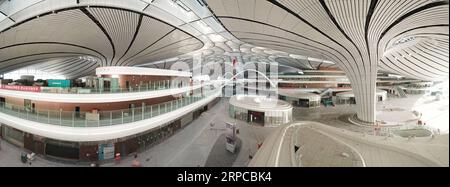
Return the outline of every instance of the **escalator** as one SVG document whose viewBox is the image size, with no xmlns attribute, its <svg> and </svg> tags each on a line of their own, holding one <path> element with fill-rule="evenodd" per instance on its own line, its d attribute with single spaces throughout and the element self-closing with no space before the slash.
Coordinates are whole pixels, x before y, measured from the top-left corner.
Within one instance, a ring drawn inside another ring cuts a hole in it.
<svg viewBox="0 0 450 187">
<path fill-rule="evenodd" d="M 332 89 L 330 88 L 325 89 L 322 93 L 319 94 L 321 97 L 326 95 L 327 94 L 332 92 Z"/>
<path fill-rule="evenodd" d="M 402 98 L 406 98 L 407 96 L 403 89 L 398 86 L 395 86 L 394 88 L 398 96 Z"/>
</svg>

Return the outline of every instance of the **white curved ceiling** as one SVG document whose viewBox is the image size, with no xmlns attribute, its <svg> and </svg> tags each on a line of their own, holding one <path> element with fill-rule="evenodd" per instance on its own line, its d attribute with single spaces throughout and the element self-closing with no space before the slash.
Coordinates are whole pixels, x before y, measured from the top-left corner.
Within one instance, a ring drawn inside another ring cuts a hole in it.
<svg viewBox="0 0 450 187">
<path fill-rule="evenodd" d="M 206 0 L 207 4 L 227 30 L 242 42 L 286 52 L 335 62 L 338 67 L 345 72 L 353 88 L 357 105 L 356 111 L 359 120 L 371 123 L 375 123 L 376 103 L 376 83 L 378 70 L 391 72 L 418 79 L 433 80 L 448 79 L 448 47 L 444 45 L 448 42 L 448 1 L 434 0 L 290 0 Z M 425 51 L 430 54 L 427 59 L 412 51 Z M 409 41 L 405 38 L 415 38 Z"/>
<path fill-rule="evenodd" d="M 73 78 L 92 74 L 95 67 L 112 65 L 168 68 L 173 63 L 180 60 L 192 63 L 192 53 L 202 53 L 205 59 L 221 62 L 230 61 L 226 53 L 240 52 L 243 62 L 257 60 L 263 62 L 277 61 L 280 65 L 301 69 L 317 69 L 321 67 L 338 67 L 359 76 L 364 72 L 385 71 L 419 79 L 432 80 L 448 77 L 448 1 L 410 0 L 205 0 L 205 6 L 200 1 L 180 0 L 189 10 L 183 10 L 171 1 L 149 0 L 13 0 L 0 2 L 0 74 L 26 67 L 32 67 Z M 400 42 L 408 37 L 415 39 L 404 44 Z"/>
<path fill-rule="evenodd" d="M 430 80 L 439 79 L 448 76 L 448 1 L 412 0 L 354 0 L 226 0 L 206 0 L 208 5 L 224 26 L 239 40 L 258 46 L 262 46 L 285 52 L 329 60 L 337 63 L 342 68 L 353 74 L 357 74 L 378 67 L 383 70 L 415 78 Z M 384 53 L 394 41 L 410 36 L 424 39 L 417 43 L 384 56 Z"/>
<path fill-rule="evenodd" d="M 97 5 L 88 7 L 83 6 L 61 7 L 53 11 L 26 17 L 19 11 L 0 21 L 0 26 L 5 26 L 9 22 L 13 21 L 10 27 L 0 27 L 5 29 L 0 30 L 0 74 L 32 65 L 40 64 L 39 67 L 63 74 L 69 77 L 77 77 L 89 74 L 98 66 L 131 66 L 146 62 L 160 60 L 176 56 L 197 50 L 203 47 L 203 42 L 185 31 L 162 20 L 134 10 L 110 6 Z M 52 68 L 44 68 L 46 64 L 57 62 Z M 91 62 L 79 58 L 90 58 Z M 2 11 L 3 16 L 8 14 Z M 77 71 L 82 69 L 86 71 Z"/>
</svg>

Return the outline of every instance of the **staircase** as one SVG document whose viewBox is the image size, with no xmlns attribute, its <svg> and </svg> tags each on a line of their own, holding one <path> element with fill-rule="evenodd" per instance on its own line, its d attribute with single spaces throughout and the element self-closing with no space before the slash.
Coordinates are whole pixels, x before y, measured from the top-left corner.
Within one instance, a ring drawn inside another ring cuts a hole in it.
<svg viewBox="0 0 450 187">
<path fill-rule="evenodd" d="M 333 89 L 329 88 L 325 90 L 321 93 L 320 94 L 321 98 L 322 97 L 331 92 L 333 91 L 331 90 Z"/>
<path fill-rule="evenodd" d="M 395 86 L 394 88 L 398 96 L 402 98 L 406 98 L 407 96 L 403 89 L 398 86 Z"/>
</svg>

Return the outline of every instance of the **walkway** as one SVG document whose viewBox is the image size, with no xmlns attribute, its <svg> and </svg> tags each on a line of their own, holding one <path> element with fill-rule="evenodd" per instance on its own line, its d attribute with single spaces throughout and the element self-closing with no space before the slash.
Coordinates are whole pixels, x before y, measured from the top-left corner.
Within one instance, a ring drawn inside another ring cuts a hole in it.
<svg viewBox="0 0 450 187">
<path fill-rule="evenodd" d="M 365 165 L 371 167 L 393 167 L 398 166 L 403 167 L 445 166 L 449 166 L 449 153 L 448 134 L 438 136 L 433 138 L 429 137 L 417 138 L 409 140 L 404 138 L 396 137 L 389 138 L 362 134 L 329 126 L 324 124 L 308 121 L 303 121 L 290 124 L 284 125 L 276 129 L 267 139 L 260 150 L 250 164 L 252 166 L 298 166 L 294 160 L 298 160 L 298 157 L 292 155 L 299 153 L 302 155 L 300 158 L 302 166 L 321 166 L 325 167 L 336 166 L 360 166 Z M 297 139 L 296 144 L 300 148 L 296 153 L 294 147 L 293 139 Z M 296 131 L 298 133 L 288 133 Z"/>
<path fill-rule="evenodd" d="M 423 97 L 420 95 L 409 95 L 408 98 L 404 98 L 390 97 L 385 101 L 377 103 L 377 113 L 381 112 L 385 108 L 400 108 L 405 111 L 411 111 L 415 110 L 422 113 L 422 119 L 426 124 L 427 126 L 440 129 L 441 133 L 448 133 L 449 129 L 449 100 L 434 101 L 434 97 Z M 322 106 L 318 108 L 306 108 L 294 107 L 293 114 L 294 121 L 315 121 L 335 127 L 363 133 L 373 134 L 373 128 L 354 125 L 347 120 L 348 116 L 356 113 L 356 105 L 350 105 L 337 105 L 334 107 L 326 107 Z"/>
<path fill-rule="evenodd" d="M 151 167 L 181 167 L 185 166 L 190 167 L 204 166 L 209 155 L 218 155 L 210 152 L 217 141 L 224 131 L 225 126 L 225 122 L 234 122 L 234 120 L 228 117 L 228 98 L 222 98 L 213 108 L 205 112 L 198 118 L 172 136 L 161 143 L 143 152 L 138 154 L 138 159 L 142 166 Z M 246 123 L 241 121 L 236 121 L 240 132 L 238 136 L 242 142 L 242 146 L 233 166 L 243 167 L 247 166 L 249 159 L 249 154 L 254 154 L 257 149 L 257 143 L 263 141 L 273 128 L 254 126 L 250 126 Z M 27 167 L 30 166 L 20 162 L 20 153 L 24 150 L 3 141 L 2 139 L 0 155 L 0 167 L 5 166 L 9 166 L 18 167 L 23 166 Z M 46 167 L 52 166 L 59 167 L 69 167 L 80 166 L 75 164 L 56 162 L 39 157 L 33 161 L 31 166 Z M 113 167 L 117 166 L 122 167 L 126 167 L 130 166 L 134 158 L 131 156 L 125 158 L 118 164 L 112 162 L 101 165 Z M 211 122 L 215 124 L 213 127 L 210 126 Z M 86 164 L 81 166 L 87 166 Z"/>
</svg>

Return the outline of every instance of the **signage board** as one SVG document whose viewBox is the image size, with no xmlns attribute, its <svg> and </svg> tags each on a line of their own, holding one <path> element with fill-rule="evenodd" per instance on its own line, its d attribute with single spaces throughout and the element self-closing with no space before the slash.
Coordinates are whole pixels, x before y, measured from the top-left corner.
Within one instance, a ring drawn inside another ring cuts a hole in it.
<svg viewBox="0 0 450 187">
<path fill-rule="evenodd" d="M 236 144 L 236 125 L 232 123 L 228 123 L 227 121 L 226 126 L 226 145 L 226 150 L 231 151 L 229 152 L 233 153 L 235 152 Z"/>
<path fill-rule="evenodd" d="M 108 143 L 110 144 L 99 144 L 98 151 L 98 159 L 100 160 L 104 160 L 113 159 L 114 157 L 114 144 L 112 143 Z"/>
<path fill-rule="evenodd" d="M 2 89 L 11 90 L 21 91 L 34 92 L 41 92 L 41 87 L 37 86 L 29 86 L 13 85 L 2 85 L 4 84 L 0 85 L 1 90 Z"/>
<path fill-rule="evenodd" d="M 236 126 L 235 124 L 226 122 L 226 136 L 234 139 L 236 135 Z"/>
<path fill-rule="evenodd" d="M 69 80 L 52 79 L 49 79 L 48 82 L 48 87 L 59 87 L 66 88 L 70 87 L 71 83 L 71 81 Z"/>
</svg>

